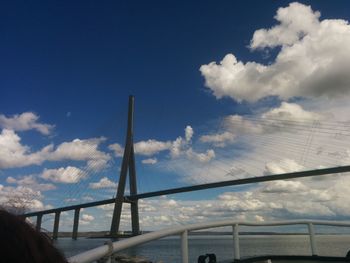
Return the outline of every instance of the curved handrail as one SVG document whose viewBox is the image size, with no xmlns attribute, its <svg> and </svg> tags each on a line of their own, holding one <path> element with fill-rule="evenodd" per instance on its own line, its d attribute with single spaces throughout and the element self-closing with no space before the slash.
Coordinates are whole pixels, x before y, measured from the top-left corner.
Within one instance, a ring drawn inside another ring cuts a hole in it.
<svg viewBox="0 0 350 263">
<path fill-rule="evenodd" d="M 338 221 L 310 220 L 293 220 L 269 222 L 248 222 L 225 220 L 227 221 L 219 221 L 178 226 L 157 231 L 133 237 L 119 241 L 112 242 L 113 253 L 141 244 L 169 236 L 177 235 L 181 235 L 182 243 L 182 262 L 186 263 L 188 260 L 187 235 L 188 231 L 192 231 L 213 228 L 228 226 L 233 226 L 234 240 L 235 259 L 239 259 L 238 228 L 238 226 L 272 226 L 295 225 L 308 225 L 312 254 L 316 256 L 316 245 L 314 239 L 314 234 L 313 225 L 322 225 L 333 226 L 350 227 L 350 222 Z M 92 262 L 104 257 L 110 253 L 110 246 L 104 245 L 79 254 L 68 259 L 69 263 L 87 263 Z"/>
</svg>

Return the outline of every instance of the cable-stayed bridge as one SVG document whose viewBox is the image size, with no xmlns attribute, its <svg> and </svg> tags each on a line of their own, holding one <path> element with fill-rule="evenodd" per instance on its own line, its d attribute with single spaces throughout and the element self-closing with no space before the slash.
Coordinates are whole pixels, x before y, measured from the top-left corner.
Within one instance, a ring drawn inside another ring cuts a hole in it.
<svg viewBox="0 0 350 263">
<path fill-rule="evenodd" d="M 140 234 L 139 218 L 138 201 L 142 199 L 180 193 L 189 192 L 214 188 L 229 186 L 249 184 L 279 180 L 307 177 L 350 172 L 350 166 L 344 165 L 327 168 L 313 169 L 295 172 L 272 174 L 274 175 L 252 176 L 223 181 L 198 184 L 188 186 L 141 193 L 137 192 L 134 142 L 133 139 L 134 108 L 134 98 L 130 96 L 129 101 L 128 116 L 127 133 L 116 197 L 99 201 L 90 202 L 29 213 L 22 215 L 25 217 L 36 217 L 36 225 L 37 229 L 41 229 L 42 217 L 49 214 L 54 214 L 53 237 L 55 240 L 58 236 L 59 226 L 61 212 L 66 211 L 74 211 L 74 216 L 72 234 L 72 238 L 76 239 L 78 235 L 80 212 L 82 208 L 94 207 L 109 204 L 114 204 L 113 216 L 110 228 L 110 235 L 113 237 L 118 235 L 122 211 L 123 203 L 129 203 L 131 211 L 131 224 L 133 236 Z M 312 147 L 312 141 L 315 133 L 328 134 L 336 136 L 347 136 L 343 129 L 338 129 L 331 125 L 325 128 L 320 126 L 317 121 L 307 125 L 305 123 L 295 122 L 292 120 L 283 120 L 284 124 L 293 124 L 294 129 L 308 133 L 301 156 L 301 161 L 305 162 L 311 151 L 316 151 Z M 278 129 L 284 128 L 279 120 L 271 118 L 259 119 L 250 118 L 250 121 L 259 124 L 252 128 L 257 129 L 263 129 L 268 126 L 269 128 Z M 293 151 L 293 147 L 299 142 L 284 142 L 284 147 L 289 151 Z M 236 125 L 248 126 L 247 124 L 233 118 L 231 122 Z M 126 182 L 129 181 L 130 194 L 125 194 Z M 269 144 L 268 138 L 260 144 L 264 146 Z M 129 175 L 129 180 L 126 179 Z"/>
</svg>

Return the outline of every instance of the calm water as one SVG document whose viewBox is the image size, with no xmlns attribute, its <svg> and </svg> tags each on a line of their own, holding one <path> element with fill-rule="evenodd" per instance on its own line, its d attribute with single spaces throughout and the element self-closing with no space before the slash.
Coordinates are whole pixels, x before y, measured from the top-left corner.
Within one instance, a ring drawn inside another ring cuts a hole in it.
<svg viewBox="0 0 350 263">
<path fill-rule="evenodd" d="M 240 246 L 241 256 L 247 256 L 273 254 L 296 255 L 294 254 L 310 255 L 310 248 L 308 236 L 289 236 L 246 236 L 240 237 Z M 215 253 L 219 261 L 233 259 L 233 242 L 231 236 L 196 236 L 189 238 L 189 248 L 190 262 L 196 262 L 199 255 L 210 253 Z M 126 254 L 144 256 L 153 261 L 162 261 L 165 263 L 180 262 L 180 239 L 176 237 L 172 237 L 155 241 L 121 252 Z M 345 256 L 350 247 L 350 235 L 321 235 L 316 237 L 318 252 L 319 255 L 339 256 Z M 58 240 L 57 245 L 68 257 L 103 244 L 108 239 L 86 239 L 82 238 L 77 241 L 73 241 L 67 238 Z"/>
</svg>

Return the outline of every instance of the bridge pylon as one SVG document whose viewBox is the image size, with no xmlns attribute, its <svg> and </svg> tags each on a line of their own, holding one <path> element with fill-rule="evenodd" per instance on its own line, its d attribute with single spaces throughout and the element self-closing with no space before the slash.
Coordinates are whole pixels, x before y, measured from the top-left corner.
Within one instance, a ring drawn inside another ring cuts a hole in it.
<svg viewBox="0 0 350 263">
<path fill-rule="evenodd" d="M 129 95 L 128 116 L 127 131 L 126 140 L 122 162 L 119 180 L 112 219 L 110 233 L 111 236 L 117 236 L 119 231 L 120 222 L 123 204 L 126 200 L 125 195 L 125 188 L 127 176 L 129 171 L 129 177 L 130 197 L 137 194 L 136 174 L 135 159 L 134 151 L 133 134 L 134 112 L 134 97 Z M 127 200 L 131 207 L 131 217 L 132 231 L 133 235 L 138 235 L 140 232 L 139 224 L 138 203 L 138 199 L 134 199 L 132 200 Z"/>
</svg>

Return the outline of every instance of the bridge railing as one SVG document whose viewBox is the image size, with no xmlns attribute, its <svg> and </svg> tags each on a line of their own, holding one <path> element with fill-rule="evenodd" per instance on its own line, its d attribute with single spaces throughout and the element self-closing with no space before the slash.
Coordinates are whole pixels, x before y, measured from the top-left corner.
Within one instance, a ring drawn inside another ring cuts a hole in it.
<svg viewBox="0 0 350 263">
<path fill-rule="evenodd" d="M 311 255 L 315 256 L 318 254 L 317 247 L 315 240 L 315 235 L 314 226 L 317 225 L 331 226 L 346 227 L 350 227 L 350 222 L 326 221 L 298 220 L 290 220 L 288 221 L 264 222 L 248 222 L 226 221 L 220 221 L 205 223 L 201 223 L 182 226 L 178 226 L 133 237 L 125 240 L 118 241 L 92 249 L 72 257 L 67 260 L 71 263 L 88 263 L 105 258 L 105 262 L 112 262 L 112 254 L 120 251 L 129 248 L 165 237 L 179 235 L 181 242 L 181 255 L 182 263 L 189 263 L 188 244 L 188 232 L 193 231 L 214 228 L 232 226 L 233 244 L 233 256 L 235 260 L 240 260 L 239 230 L 239 226 L 275 226 L 298 225 L 306 225 L 308 228 Z"/>
</svg>

